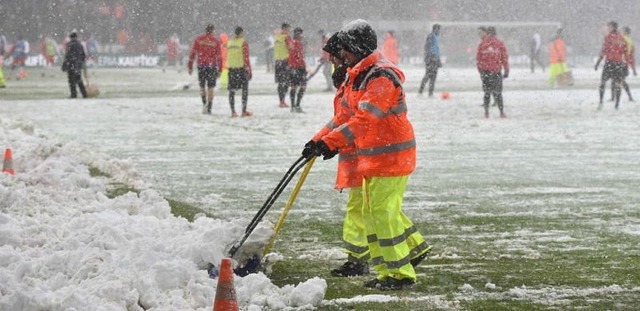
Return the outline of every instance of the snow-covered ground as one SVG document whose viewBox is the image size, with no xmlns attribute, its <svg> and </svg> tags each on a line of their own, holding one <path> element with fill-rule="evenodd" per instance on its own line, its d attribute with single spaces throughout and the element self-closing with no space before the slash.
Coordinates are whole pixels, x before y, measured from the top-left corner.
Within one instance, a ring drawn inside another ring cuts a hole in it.
<svg viewBox="0 0 640 311">
<path fill-rule="evenodd" d="M 0 91 L 0 98 L 24 98 L 16 100 L 0 100 L 0 149 L 11 148 L 16 176 L 0 175 L 0 308 L 4 310 L 82 310 L 90 307 L 105 310 L 140 310 L 154 307 L 160 310 L 211 310 L 216 284 L 203 269 L 207 262 L 219 262 L 226 246 L 240 236 L 246 225 L 290 165 L 298 158 L 303 144 L 332 117 L 332 94 L 319 91 L 325 86 L 320 75 L 313 79 L 302 104 L 305 114 L 294 114 L 278 107 L 272 76 L 259 67 L 251 84 L 249 107 L 253 117 L 231 119 L 225 91 L 218 91 L 212 116 L 202 115 L 196 89 L 182 90 L 181 86 L 195 80 L 184 73 L 162 73 L 158 70 L 96 69 L 92 76 L 103 92 L 100 98 L 81 100 L 69 100 L 62 73 L 53 73 L 58 79 L 34 75 L 23 81 L 9 80 L 8 88 Z M 596 111 L 599 73 L 584 69 L 575 69 L 576 85 L 572 88 L 547 88 L 545 74 L 515 68 L 505 84 L 506 119 L 498 118 L 495 106 L 489 119 L 482 118 L 480 82 L 474 69 L 442 69 L 434 100 L 415 95 L 424 69 L 406 68 L 409 115 L 416 131 L 418 146 L 418 168 L 409 181 L 405 209 L 416 222 L 429 222 L 452 216 L 439 211 L 469 215 L 530 215 L 554 217 L 570 213 L 555 206 L 580 205 L 585 213 L 601 213 L 613 204 L 622 214 L 640 207 L 640 104 L 623 99 L 617 112 L 608 101 L 602 111 Z M 328 304 L 395 300 L 393 295 L 360 296 L 344 300 L 323 301 L 327 283 L 320 277 L 280 288 L 262 274 L 235 279 L 239 303 L 250 311 L 263 307 L 301 309 Z M 294 219 L 315 218 L 339 221 L 345 196 L 332 189 L 336 161 L 316 161 L 292 211 Z M 211 212 L 216 218 L 199 218 L 193 223 L 172 216 L 164 197 L 189 202 Z M 89 176 L 88 164 L 142 191 L 110 199 L 105 196 L 108 180 Z M 563 231 L 540 235 L 517 231 L 526 241 L 501 236 L 504 249 L 518 248 L 547 239 L 571 241 Z M 612 224 L 601 218 L 586 221 L 620 234 L 640 235 L 640 221 L 632 217 L 628 222 Z M 512 294 L 544 300 L 548 293 L 513 287 Z M 467 284 L 460 284 L 460 300 L 471 299 L 478 294 Z M 436 296 L 419 298 L 452 310 L 458 308 Z M 455 258 L 456 254 L 442 247 L 437 256 Z M 452 94 L 448 101 L 437 98 L 444 89 Z M 332 248 L 322 256 L 334 258 L 339 251 Z M 464 234 L 464 227 L 452 228 L 452 235 Z M 633 90 L 638 88 L 635 76 L 629 81 Z M 599 292 L 620 288 L 612 284 Z M 532 259 L 541 254 L 527 253 Z"/>
</svg>

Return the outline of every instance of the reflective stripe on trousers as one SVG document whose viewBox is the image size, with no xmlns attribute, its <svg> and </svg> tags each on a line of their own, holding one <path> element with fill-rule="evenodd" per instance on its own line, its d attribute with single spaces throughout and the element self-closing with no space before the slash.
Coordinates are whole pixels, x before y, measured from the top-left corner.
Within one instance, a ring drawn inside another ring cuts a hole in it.
<svg viewBox="0 0 640 311">
<path fill-rule="evenodd" d="M 423 248 L 426 244 L 424 238 L 417 230 L 410 219 L 402 211 L 403 196 L 407 185 L 408 175 L 399 177 L 377 177 L 365 178 L 363 183 L 364 199 L 364 206 L 363 211 L 365 227 L 370 250 L 371 264 L 379 274 L 377 278 L 382 279 L 388 276 L 399 279 L 410 278 L 416 280 L 415 272 L 409 260 L 416 255 L 416 251 Z"/>
</svg>

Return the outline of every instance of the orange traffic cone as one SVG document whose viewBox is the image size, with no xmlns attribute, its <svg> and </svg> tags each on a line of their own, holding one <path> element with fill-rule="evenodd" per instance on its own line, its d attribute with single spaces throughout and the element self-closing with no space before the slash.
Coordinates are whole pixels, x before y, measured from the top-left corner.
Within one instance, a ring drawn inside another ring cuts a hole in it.
<svg viewBox="0 0 640 311">
<path fill-rule="evenodd" d="M 215 299 L 213 309 L 213 311 L 238 311 L 239 309 L 236 297 L 235 289 L 233 283 L 233 277 L 232 260 L 229 258 L 223 258 L 221 263 Z"/>
<path fill-rule="evenodd" d="M 5 151 L 2 172 L 11 175 L 15 175 L 15 172 L 13 168 L 12 157 L 12 152 L 10 148 L 7 148 Z"/>
<path fill-rule="evenodd" d="M 21 68 L 18 72 L 17 76 L 19 80 L 20 79 L 25 79 L 28 75 L 27 71 L 23 68 Z"/>
</svg>

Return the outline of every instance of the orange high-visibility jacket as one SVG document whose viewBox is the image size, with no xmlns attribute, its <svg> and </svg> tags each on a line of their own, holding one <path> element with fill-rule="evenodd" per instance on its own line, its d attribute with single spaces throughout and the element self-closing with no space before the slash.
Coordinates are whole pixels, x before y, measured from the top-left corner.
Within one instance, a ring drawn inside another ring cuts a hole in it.
<svg viewBox="0 0 640 311">
<path fill-rule="evenodd" d="M 397 65 L 399 61 L 399 50 L 398 46 L 397 41 L 391 34 L 387 33 L 386 37 L 383 44 L 383 54 L 388 60 Z"/>
<path fill-rule="evenodd" d="M 354 143 L 356 147 L 358 171 L 363 177 L 398 176 L 404 176 L 412 173 L 416 165 L 416 143 L 413 127 L 407 117 L 407 107 L 402 86 L 405 78 L 402 71 L 376 51 L 362 60 L 353 67 L 349 68 L 343 97 L 349 106 L 355 113 L 348 121 L 333 130 L 322 138 L 330 149 L 342 148 Z"/>
<path fill-rule="evenodd" d="M 357 155 L 355 146 L 352 144 L 347 146 L 340 148 L 335 188 L 340 190 L 345 188 L 358 187 L 362 186 L 362 175 L 357 172 Z M 343 97 L 346 85 L 342 84 L 338 89 L 334 98 L 334 115 L 331 121 L 324 126 L 312 139 L 317 142 L 330 132 L 339 126 L 347 122 L 351 116 L 356 113 L 349 108 L 347 101 Z"/>
<path fill-rule="evenodd" d="M 549 46 L 550 63 L 564 63 L 566 60 L 566 51 L 565 44 L 563 40 L 559 38 L 556 38 Z"/>
</svg>

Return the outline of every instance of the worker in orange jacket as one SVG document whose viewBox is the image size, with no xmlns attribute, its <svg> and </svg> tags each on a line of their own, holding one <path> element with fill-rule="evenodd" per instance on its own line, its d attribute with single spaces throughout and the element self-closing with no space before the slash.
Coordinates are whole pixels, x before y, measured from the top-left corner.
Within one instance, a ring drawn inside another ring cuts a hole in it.
<svg viewBox="0 0 640 311">
<path fill-rule="evenodd" d="M 363 204 L 362 187 L 362 175 L 357 172 L 357 155 L 355 146 L 351 144 L 340 149 L 335 187 L 338 190 L 349 189 L 345 218 L 343 222 L 343 231 L 342 235 L 344 248 L 348 260 L 340 267 L 330 271 L 333 276 L 345 277 L 369 275 L 369 266 L 367 262 L 369 258 L 369 249 L 364 226 L 362 208 Z M 333 63 L 334 69 L 332 76 L 332 83 L 337 89 L 333 100 L 334 110 L 334 116 L 307 144 L 303 155 L 309 156 L 317 141 L 333 130 L 340 124 L 344 124 L 355 112 L 348 106 L 343 104 L 343 95 L 345 91 L 344 82 L 346 78 L 347 66 L 344 60 L 340 55 L 341 47 L 337 33 L 328 38 L 322 49 L 327 55 L 327 61 Z"/>
<path fill-rule="evenodd" d="M 359 19 L 346 24 L 338 34 L 341 50 L 340 54 L 348 66 L 341 102 L 354 113 L 347 119 L 338 123 L 331 131 L 312 143 L 307 143 L 302 154 L 306 156 L 322 156 L 325 160 L 333 157 L 343 149 L 354 145 L 357 157 L 357 173 L 363 177 L 361 189 L 363 202 L 362 216 L 370 254 L 369 264 L 379 273 L 377 277 L 364 283 L 365 287 L 387 290 L 396 290 L 412 287 L 416 279 L 415 267 L 424 259 L 431 248 L 409 218 L 402 212 L 402 202 L 409 175 L 414 171 L 416 163 L 416 144 L 413 128 L 407 117 L 407 107 L 403 89 L 404 73 L 377 51 L 377 37 L 372 27 L 365 21 Z"/>
<path fill-rule="evenodd" d="M 565 43 L 562 36 L 562 29 L 558 29 L 555 36 L 554 40 L 550 43 L 549 48 L 550 63 L 549 70 L 549 84 L 552 88 L 554 86 L 558 75 L 562 74 L 568 70 L 566 62 L 566 50 Z"/>
<path fill-rule="evenodd" d="M 394 64 L 397 65 L 399 62 L 399 51 L 398 44 L 393 31 L 389 30 L 387 33 L 383 45 L 383 50 L 382 52 L 385 57 Z"/>
</svg>

